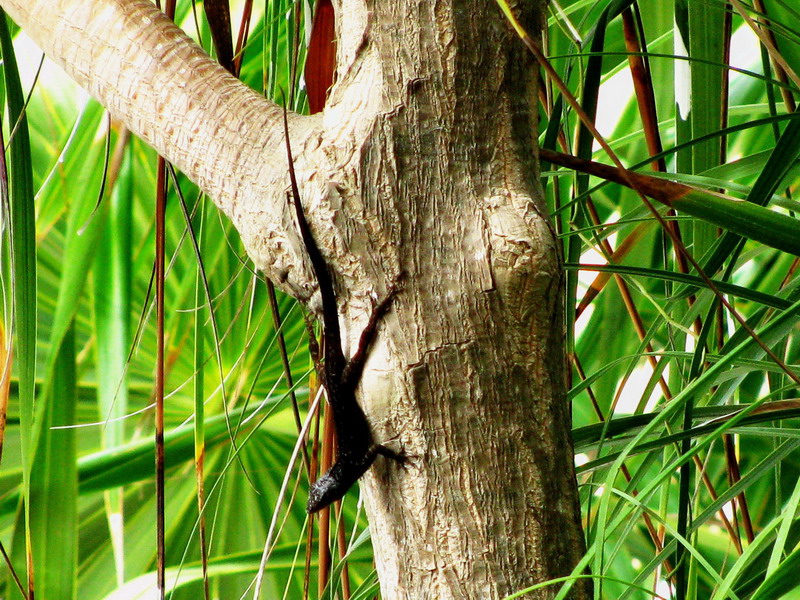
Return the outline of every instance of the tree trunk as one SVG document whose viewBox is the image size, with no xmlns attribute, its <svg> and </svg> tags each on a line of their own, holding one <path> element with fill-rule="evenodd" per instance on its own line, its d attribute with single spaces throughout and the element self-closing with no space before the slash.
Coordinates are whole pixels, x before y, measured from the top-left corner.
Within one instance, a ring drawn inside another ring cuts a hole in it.
<svg viewBox="0 0 800 600">
<path fill-rule="evenodd" d="M 337 82 L 323 116 L 291 118 L 290 126 L 303 202 L 314 234 L 335 277 L 344 334 L 352 351 L 371 307 L 396 280 L 403 288 L 381 325 L 358 394 L 379 442 L 395 441 L 410 457 L 403 467 L 380 459 L 362 481 L 384 599 L 497 599 L 539 582 L 570 573 L 584 551 L 570 437 L 570 410 L 566 402 L 560 267 L 556 241 L 545 217 L 536 158 L 536 69 L 494 2 L 409 0 L 339 0 L 335 4 L 339 40 Z M 15 19 L 62 65 L 130 127 L 193 178 L 234 221 L 256 266 L 289 292 L 315 306 L 313 279 L 286 204 L 286 158 L 281 149 L 280 109 L 242 86 L 206 57 L 143 0 L 54 1 L 0 0 Z M 539 31 L 540 0 L 519 0 L 515 7 L 529 32 Z M 529 595 L 533 598 L 551 598 L 557 585 Z M 588 585 L 575 585 L 573 598 L 588 597 Z"/>
</svg>

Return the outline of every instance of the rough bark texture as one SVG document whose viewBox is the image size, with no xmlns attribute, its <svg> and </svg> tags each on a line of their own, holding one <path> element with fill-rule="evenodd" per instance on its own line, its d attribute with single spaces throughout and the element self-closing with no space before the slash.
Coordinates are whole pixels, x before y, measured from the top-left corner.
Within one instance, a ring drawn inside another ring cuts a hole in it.
<svg viewBox="0 0 800 600">
<path fill-rule="evenodd" d="M 565 388 L 559 264 L 556 243 L 545 218 L 535 156 L 535 71 L 493 0 L 341 0 L 335 4 L 340 41 L 337 85 L 322 117 L 294 117 L 290 123 L 304 203 L 315 236 L 335 275 L 343 328 L 352 348 L 373 302 L 400 276 L 404 287 L 384 321 L 364 375 L 360 398 L 380 443 L 395 437 L 411 459 L 402 467 L 379 460 L 363 481 L 384 599 L 494 599 L 571 571 L 583 549 Z M 66 1 L 0 0 L 1 4 L 78 80 L 125 122 L 201 185 L 237 225 L 254 263 L 292 294 L 309 301 L 315 286 L 285 204 L 286 169 L 281 147 L 280 109 L 243 87 L 194 48 L 145 2 L 125 0 Z M 540 0 L 520 0 L 516 7 L 529 31 L 536 32 Z M 529 597 L 551 598 L 554 587 Z"/>
<path fill-rule="evenodd" d="M 364 385 L 367 412 L 380 427 L 379 440 L 398 435 L 406 451 L 415 457 L 405 472 L 388 464 L 386 478 L 376 468 L 365 480 L 383 594 L 388 598 L 496 598 L 572 569 L 582 547 L 565 395 L 557 249 L 544 217 L 534 158 L 535 70 L 493 2 L 367 2 L 366 44 L 355 53 L 353 63 L 343 62 L 334 102 L 346 103 L 350 94 L 363 98 L 365 86 L 357 81 L 359 71 L 374 73 L 382 104 L 353 163 L 360 213 L 346 219 L 358 223 L 378 218 L 381 227 L 357 240 L 358 228 L 345 245 L 364 256 L 366 265 L 389 252 L 409 278 L 387 321 L 390 352 L 378 359 Z M 343 20 L 362 3 L 343 1 Z M 535 12 L 533 3 L 521 4 L 529 17 Z"/>
</svg>

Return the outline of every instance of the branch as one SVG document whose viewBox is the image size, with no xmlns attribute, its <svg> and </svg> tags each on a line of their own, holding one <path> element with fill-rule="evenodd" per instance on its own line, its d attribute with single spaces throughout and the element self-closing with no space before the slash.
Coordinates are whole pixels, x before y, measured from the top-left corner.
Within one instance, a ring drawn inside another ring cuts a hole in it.
<svg viewBox="0 0 800 600">
<path fill-rule="evenodd" d="M 0 0 L 0 4 L 47 54 L 118 119 L 192 179 L 232 219 L 257 267 L 265 270 L 273 279 L 285 279 L 292 266 L 299 263 L 296 243 L 284 220 L 287 165 L 283 151 L 282 108 L 259 95 L 230 75 L 147 0 Z M 320 120 L 292 114 L 290 124 L 294 147 L 300 149 Z M 300 277 L 299 286 L 307 289 L 308 277 Z"/>
</svg>

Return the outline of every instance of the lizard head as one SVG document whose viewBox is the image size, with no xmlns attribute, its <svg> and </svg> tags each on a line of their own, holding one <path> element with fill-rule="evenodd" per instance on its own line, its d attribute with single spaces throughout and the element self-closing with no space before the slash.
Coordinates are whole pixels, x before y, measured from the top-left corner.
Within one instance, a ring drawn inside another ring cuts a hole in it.
<svg viewBox="0 0 800 600">
<path fill-rule="evenodd" d="M 342 485 L 342 482 L 333 473 L 329 472 L 322 476 L 310 486 L 308 501 L 306 510 L 310 514 L 314 513 L 328 506 L 335 501 L 341 499 L 347 491 L 349 486 Z"/>
</svg>

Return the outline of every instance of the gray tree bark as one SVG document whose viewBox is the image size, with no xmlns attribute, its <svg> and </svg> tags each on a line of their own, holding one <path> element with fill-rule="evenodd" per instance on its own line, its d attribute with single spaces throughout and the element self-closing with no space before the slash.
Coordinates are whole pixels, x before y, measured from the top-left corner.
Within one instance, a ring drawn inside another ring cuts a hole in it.
<svg viewBox="0 0 800 600">
<path fill-rule="evenodd" d="M 411 459 L 403 467 L 380 460 L 362 481 L 384 599 L 493 599 L 571 572 L 584 550 L 570 436 L 570 411 L 566 402 L 560 267 L 556 242 L 546 219 L 536 157 L 536 70 L 494 1 L 340 0 L 335 3 L 338 32 L 338 80 L 325 113 L 312 117 L 291 116 L 290 125 L 303 201 L 314 234 L 336 279 L 343 330 L 352 350 L 372 306 L 399 277 L 403 288 L 383 322 L 364 374 L 359 398 L 380 442 L 395 438 Z M 285 290 L 316 307 L 315 283 L 286 204 L 287 171 L 282 142 L 281 109 L 238 83 L 144 0 L 0 0 L 9 13 L 45 50 L 114 114 L 200 185 L 237 226 L 254 264 Z M 540 29 L 541 0 L 519 0 L 514 7 L 530 33 Z M 588 586 L 575 585 L 573 598 L 588 597 Z M 556 587 L 530 594 L 531 598 L 551 598 Z"/>
</svg>

